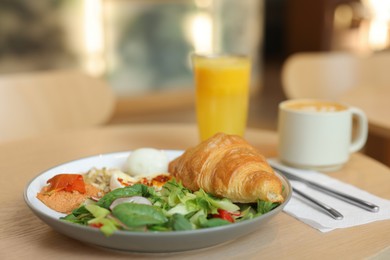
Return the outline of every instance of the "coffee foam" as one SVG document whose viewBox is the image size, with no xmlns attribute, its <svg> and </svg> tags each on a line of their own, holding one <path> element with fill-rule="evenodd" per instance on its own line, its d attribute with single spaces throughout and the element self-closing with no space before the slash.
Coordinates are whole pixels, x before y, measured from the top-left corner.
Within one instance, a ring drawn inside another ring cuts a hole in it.
<svg viewBox="0 0 390 260">
<path fill-rule="evenodd" d="M 310 102 L 298 101 L 296 102 L 292 102 L 285 105 L 286 108 L 305 112 L 333 112 L 342 111 L 347 109 L 348 108 L 338 103 L 330 102 L 326 102 L 316 101 Z"/>
</svg>

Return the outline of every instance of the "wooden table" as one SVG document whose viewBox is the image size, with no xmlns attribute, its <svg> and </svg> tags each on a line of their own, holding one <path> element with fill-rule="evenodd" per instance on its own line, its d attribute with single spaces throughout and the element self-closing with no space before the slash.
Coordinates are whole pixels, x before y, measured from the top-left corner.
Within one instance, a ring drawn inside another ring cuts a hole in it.
<svg viewBox="0 0 390 260">
<path fill-rule="evenodd" d="M 34 215 L 23 201 L 23 191 L 28 181 L 46 169 L 64 162 L 86 156 L 109 152 L 129 150 L 142 147 L 152 147 L 170 149 L 184 149 L 199 143 L 195 125 L 168 125 L 129 125 L 89 129 L 38 138 L 12 142 L 0 145 L 0 166 L 1 178 L 0 201 L 1 205 L 0 216 L 0 259 L 108 259 L 136 258 L 143 259 L 153 257 L 176 259 L 201 259 L 206 257 L 210 259 L 308 259 L 316 258 L 327 259 L 360 259 L 375 255 L 390 247 L 390 221 L 382 221 L 351 228 L 322 233 L 306 225 L 283 212 L 274 217 L 267 226 L 247 236 L 231 242 L 208 249 L 170 254 L 152 254 L 119 253 L 98 248 L 78 242 L 54 231 Z M 361 154 L 354 154 L 348 164 L 341 170 L 330 175 L 357 186 L 379 196 L 390 199 L 390 169 L 383 165 Z M 257 147 L 268 157 L 276 155 L 277 136 L 271 132 L 249 129 L 246 135 L 247 140 Z"/>
</svg>

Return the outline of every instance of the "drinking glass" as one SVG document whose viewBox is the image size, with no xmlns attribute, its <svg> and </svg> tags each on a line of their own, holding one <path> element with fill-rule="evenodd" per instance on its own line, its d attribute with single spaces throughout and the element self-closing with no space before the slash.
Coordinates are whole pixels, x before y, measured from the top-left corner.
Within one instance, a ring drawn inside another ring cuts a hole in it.
<svg viewBox="0 0 390 260">
<path fill-rule="evenodd" d="M 251 63 L 247 56 L 237 55 L 208 55 L 194 54 L 192 57 L 196 95 L 196 107 L 197 121 L 201 140 L 205 140 L 218 132 L 223 132 L 227 134 L 234 134 L 243 136 L 246 127 L 248 110 Z"/>
</svg>

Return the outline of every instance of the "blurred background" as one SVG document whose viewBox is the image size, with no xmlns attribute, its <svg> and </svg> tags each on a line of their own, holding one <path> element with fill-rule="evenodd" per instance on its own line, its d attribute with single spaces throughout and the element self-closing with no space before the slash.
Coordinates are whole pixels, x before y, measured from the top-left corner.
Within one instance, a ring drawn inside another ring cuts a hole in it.
<svg viewBox="0 0 390 260">
<path fill-rule="evenodd" d="M 253 60 L 251 104 L 249 126 L 270 129 L 276 129 L 277 104 L 285 98 L 280 81 L 280 70 L 284 60 L 293 53 L 305 51 L 347 51 L 359 53 L 385 52 L 389 47 L 390 1 L 386 0 L 217 0 L 45 0 L 35 1 L 13 0 L 0 0 L 0 75 L 63 68 L 78 68 L 95 77 L 106 79 L 118 97 L 118 105 L 110 123 L 162 121 L 167 122 L 195 122 L 190 55 L 193 51 L 204 52 L 215 51 L 248 54 Z"/>
</svg>

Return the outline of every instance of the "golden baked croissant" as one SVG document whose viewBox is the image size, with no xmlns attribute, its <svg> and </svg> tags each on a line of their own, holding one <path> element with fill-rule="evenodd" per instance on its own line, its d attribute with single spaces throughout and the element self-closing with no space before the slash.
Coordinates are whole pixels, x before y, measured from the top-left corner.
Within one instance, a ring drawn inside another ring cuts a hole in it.
<svg viewBox="0 0 390 260">
<path fill-rule="evenodd" d="M 205 191 L 216 196 L 228 198 L 234 202 L 248 203 L 255 202 L 259 199 L 261 200 L 275 202 L 282 202 L 284 199 L 282 195 L 282 184 L 279 178 L 275 174 L 273 170 L 262 155 L 253 147 L 242 138 L 235 135 L 230 135 L 218 133 L 196 146 L 192 148 L 187 149 L 181 156 L 170 162 L 168 171 L 187 188 L 193 191 L 199 190 L 201 188 Z"/>
</svg>

